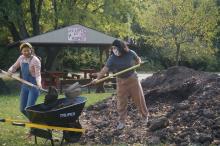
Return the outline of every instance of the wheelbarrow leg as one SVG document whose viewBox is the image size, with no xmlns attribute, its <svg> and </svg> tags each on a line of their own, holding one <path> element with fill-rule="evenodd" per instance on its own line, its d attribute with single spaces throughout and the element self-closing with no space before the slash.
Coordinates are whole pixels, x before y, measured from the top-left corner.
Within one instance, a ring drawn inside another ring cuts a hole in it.
<svg viewBox="0 0 220 146">
<path fill-rule="evenodd" d="M 60 146 L 63 146 L 64 138 L 63 136 L 60 144 Z"/>
<path fill-rule="evenodd" d="M 52 136 L 52 131 L 50 130 L 46 130 L 35 128 L 31 128 L 31 134 L 35 136 L 35 144 L 37 144 L 37 137 L 43 138 L 47 140 L 45 141 L 50 140 L 51 141 L 51 145 L 54 146 L 54 142 Z"/>
<path fill-rule="evenodd" d="M 51 141 L 51 145 L 54 146 L 54 142 L 52 138 Z"/>
<path fill-rule="evenodd" d="M 37 144 L 37 136 L 33 136 L 35 137 L 35 144 Z"/>
</svg>

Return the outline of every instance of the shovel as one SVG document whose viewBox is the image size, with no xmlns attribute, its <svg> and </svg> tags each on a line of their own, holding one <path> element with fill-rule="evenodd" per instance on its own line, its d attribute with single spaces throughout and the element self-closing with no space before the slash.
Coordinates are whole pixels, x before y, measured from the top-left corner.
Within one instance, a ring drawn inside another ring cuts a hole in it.
<svg viewBox="0 0 220 146">
<path fill-rule="evenodd" d="M 13 75 L 12 73 L 12 75 L 9 73 L 1 69 L 0 70 L 1 72 L 6 75 L 21 82 L 22 83 L 23 83 L 31 87 L 37 88 L 38 89 L 44 92 L 48 92 L 46 89 L 40 88 L 37 86 L 25 80 Z"/>
<path fill-rule="evenodd" d="M 100 79 L 96 81 L 96 84 L 100 83 L 112 77 L 115 77 L 124 73 L 130 71 L 139 67 L 140 67 L 140 65 L 145 63 L 146 62 L 141 62 L 143 63 L 138 64 L 126 69 L 116 73 L 108 76 L 104 78 Z M 87 85 L 89 84 L 85 85 L 83 86 L 89 86 Z M 90 86 L 92 83 L 89 83 Z"/>
<path fill-rule="evenodd" d="M 80 85 L 77 81 L 76 83 L 69 86 L 65 92 L 65 95 L 68 97 L 75 97 L 79 95 L 80 95 L 81 88 L 82 88 L 92 85 L 92 82 L 89 83 L 84 85 Z M 121 71 L 116 73 L 103 78 L 96 81 L 96 84 L 100 83 L 109 79 L 112 77 L 114 77 L 122 74 L 129 71 L 137 68 L 141 66 L 140 65 L 144 63 L 144 62 L 140 64 L 138 64 L 136 65 Z"/>
<path fill-rule="evenodd" d="M 52 100 L 53 100 L 57 99 L 58 95 L 59 94 L 53 94 L 55 93 L 51 94 L 49 93 L 48 90 L 41 88 L 40 88 L 37 86 L 25 80 L 13 75 L 12 73 L 12 75 L 9 73 L 1 69 L 0 70 L 1 72 L 6 75 L 16 80 L 20 81 L 20 82 L 25 84 L 31 87 L 37 88 L 38 89 L 44 92 L 48 93 L 50 94 L 46 94 L 51 98 L 46 98 L 46 102 L 51 99 Z M 76 89 L 78 82 L 77 83 L 72 85 L 68 88 L 65 90 L 65 94 L 67 97 L 71 97 L 74 96 L 74 97 L 78 96 L 81 90 L 77 89 Z M 71 87 L 74 86 L 74 88 Z M 53 90 L 55 90 L 54 88 Z"/>
<path fill-rule="evenodd" d="M 64 90 L 64 93 L 66 97 L 76 97 L 80 95 L 81 89 L 82 86 L 78 83 L 80 82 L 77 82 L 71 85 L 67 88 Z"/>
</svg>

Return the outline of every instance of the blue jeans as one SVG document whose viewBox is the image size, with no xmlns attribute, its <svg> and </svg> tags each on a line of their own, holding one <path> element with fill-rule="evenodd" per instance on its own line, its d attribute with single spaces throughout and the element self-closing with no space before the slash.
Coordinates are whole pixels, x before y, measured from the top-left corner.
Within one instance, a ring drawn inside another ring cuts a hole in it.
<svg viewBox="0 0 220 146">
<path fill-rule="evenodd" d="M 28 115 L 26 111 L 25 110 L 26 108 L 30 106 L 35 105 L 37 99 L 40 93 L 39 94 L 39 90 L 33 87 L 29 87 L 26 85 L 22 85 L 21 89 L 20 98 L 20 110 L 27 118 L 28 116 Z"/>
</svg>

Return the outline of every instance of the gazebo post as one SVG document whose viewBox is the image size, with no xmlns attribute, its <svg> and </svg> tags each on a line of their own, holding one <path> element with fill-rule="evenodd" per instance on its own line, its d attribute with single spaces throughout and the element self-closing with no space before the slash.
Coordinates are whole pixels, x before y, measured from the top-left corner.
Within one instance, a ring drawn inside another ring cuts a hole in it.
<svg viewBox="0 0 220 146">
<path fill-rule="evenodd" d="M 111 46 L 107 45 L 108 46 L 104 45 L 106 46 L 99 46 L 100 56 L 100 68 L 104 67 L 103 66 L 103 54 L 105 51 L 106 59 L 108 58 L 110 54 L 109 55 L 109 50 Z"/>
<path fill-rule="evenodd" d="M 109 57 L 110 53 L 110 47 L 112 46 L 107 46 L 105 50 L 106 58 L 107 59 Z"/>
<path fill-rule="evenodd" d="M 104 47 L 99 46 L 99 50 L 100 54 L 99 52 L 100 56 L 100 66 L 98 67 L 102 68 L 103 60 L 103 53 L 104 49 L 103 51 Z"/>
</svg>

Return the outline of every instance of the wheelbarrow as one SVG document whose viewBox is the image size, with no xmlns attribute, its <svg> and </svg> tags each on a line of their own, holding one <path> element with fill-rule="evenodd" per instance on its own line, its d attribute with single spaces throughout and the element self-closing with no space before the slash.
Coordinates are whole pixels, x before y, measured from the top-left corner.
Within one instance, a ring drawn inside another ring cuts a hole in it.
<svg viewBox="0 0 220 146">
<path fill-rule="evenodd" d="M 28 127 L 32 128 L 31 129 L 30 133 L 35 136 L 35 143 L 37 143 L 37 137 L 46 138 L 44 139 L 51 140 L 51 145 L 53 146 L 54 144 L 53 137 L 52 139 L 52 134 L 53 130 L 63 131 L 62 139 L 60 145 L 64 145 L 63 144 L 64 141 L 73 143 L 79 141 L 80 138 L 83 132 L 85 132 L 85 131 L 82 127 L 79 121 L 79 118 L 87 100 L 85 97 L 77 96 L 79 97 L 69 98 L 64 98 L 58 99 L 56 105 L 52 108 L 48 109 L 46 108 L 44 103 L 35 105 L 30 107 L 26 108 L 26 111 L 28 115 L 29 122 L 15 120 L 5 119 L 0 119 L 0 122 L 5 122 L 12 123 L 12 125 Z"/>
</svg>

